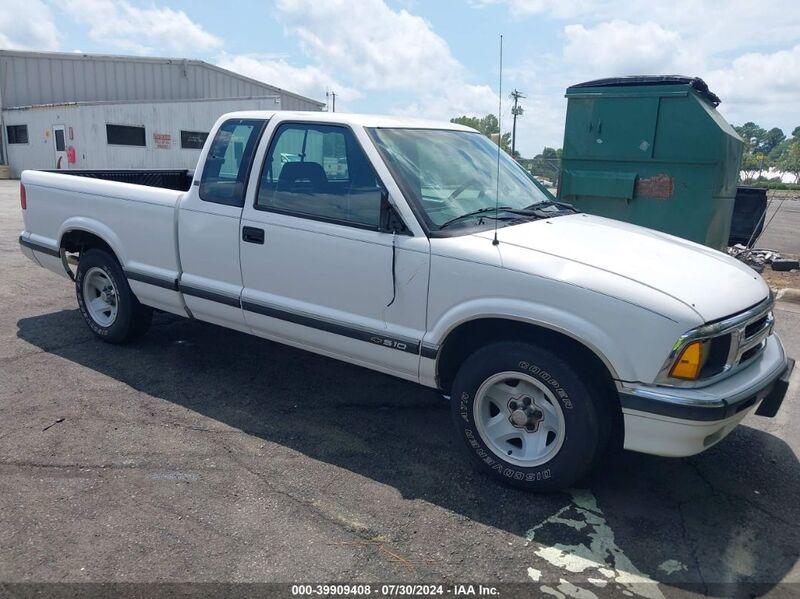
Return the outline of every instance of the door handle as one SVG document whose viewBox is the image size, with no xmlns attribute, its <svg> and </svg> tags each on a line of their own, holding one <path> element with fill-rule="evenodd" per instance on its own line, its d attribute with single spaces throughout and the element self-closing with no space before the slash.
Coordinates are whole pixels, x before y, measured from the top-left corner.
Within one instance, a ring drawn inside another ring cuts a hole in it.
<svg viewBox="0 0 800 599">
<path fill-rule="evenodd" d="M 265 235 L 263 229 L 254 227 L 244 226 L 242 229 L 242 240 L 249 243 L 264 244 Z"/>
</svg>

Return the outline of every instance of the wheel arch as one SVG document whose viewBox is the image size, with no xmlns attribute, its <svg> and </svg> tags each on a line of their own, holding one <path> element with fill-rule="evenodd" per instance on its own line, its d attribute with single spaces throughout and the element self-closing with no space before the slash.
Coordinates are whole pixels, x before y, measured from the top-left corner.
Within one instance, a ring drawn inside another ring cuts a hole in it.
<svg viewBox="0 0 800 599">
<path fill-rule="evenodd" d="M 525 341 L 539 345 L 570 360 L 584 360 L 591 370 L 592 374 L 600 378 L 608 389 L 615 390 L 620 377 L 608 358 L 597 347 L 567 330 L 552 324 L 503 316 L 476 316 L 455 325 L 446 333 L 436 355 L 435 375 L 438 386 L 444 393 L 448 394 L 458 368 L 468 356 L 478 349 L 490 343 L 505 341 Z"/>
<path fill-rule="evenodd" d="M 111 253 L 122 267 L 125 263 L 125 256 L 122 250 L 122 245 L 116 234 L 108 226 L 93 220 L 79 217 L 65 221 L 59 234 L 59 248 L 64 252 L 79 252 L 94 248 L 101 248 Z"/>
</svg>

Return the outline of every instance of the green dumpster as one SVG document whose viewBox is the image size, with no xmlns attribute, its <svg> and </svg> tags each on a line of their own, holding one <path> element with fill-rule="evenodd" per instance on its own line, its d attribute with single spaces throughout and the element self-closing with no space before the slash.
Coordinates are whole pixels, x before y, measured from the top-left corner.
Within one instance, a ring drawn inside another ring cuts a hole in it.
<svg viewBox="0 0 800 599">
<path fill-rule="evenodd" d="M 741 138 L 716 110 L 719 100 L 701 79 L 677 76 L 638 76 L 596 80 L 571 86 L 565 91 L 568 102 L 558 196 L 564 201 L 572 203 L 582 211 L 629 222 L 666 232 L 718 249 L 727 246 L 743 147 Z"/>
</svg>

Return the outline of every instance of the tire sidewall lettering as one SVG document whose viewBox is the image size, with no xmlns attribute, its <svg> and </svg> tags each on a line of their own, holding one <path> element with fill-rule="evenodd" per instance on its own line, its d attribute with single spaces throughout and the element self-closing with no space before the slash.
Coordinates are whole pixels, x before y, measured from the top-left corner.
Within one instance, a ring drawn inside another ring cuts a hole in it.
<svg viewBox="0 0 800 599">
<path fill-rule="evenodd" d="M 540 481 L 549 479 L 552 475 L 550 468 L 543 468 L 538 470 L 530 471 L 530 469 L 518 469 L 513 466 L 497 460 L 492 452 L 485 448 L 482 440 L 469 428 L 464 428 L 464 434 L 468 445 L 482 462 L 505 477 L 519 481 L 524 481 L 529 482 Z"/>
<path fill-rule="evenodd" d="M 462 422 L 464 438 L 468 447 L 483 464 L 499 476 L 510 481 L 534 483 L 547 481 L 555 476 L 556 472 L 553 468 L 556 456 L 548 462 L 540 466 L 528 468 L 510 464 L 498 457 L 488 448 L 475 429 L 474 416 L 472 412 L 473 393 L 463 391 L 458 394 L 457 409 L 459 418 Z M 532 360 L 520 360 L 510 370 L 517 370 L 530 375 L 549 387 L 554 395 L 565 410 L 574 411 L 574 405 L 569 394 L 556 377 L 551 374 L 548 370 L 538 365 Z"/>
<path fill-rule="evenodd" d="M 598 426 L 597 400 L 592 394 L 591 381 L 587 381 L 564 356 L 543 347 L 527 342 L 510 340 L 498 342 L 477 350 L 464 361 L 454 379 L 451 395 L 451 417 L 463 440 L 465 449 L 475 464 L 485 473 L 510 485 L 537 491 L 550 491 L 562 489 L 574 484 L 593 465 L 599 447 L 601 430 Z M 545 462 L 528 466 L 523 463 L 507 462 L 503 452 L 497 453 L 480 437 L 473 412 L 476 394 L 487 379 L 502 372 L 509 372 L 509 379 L 516 372 L 532 377 L 562 409 L 566 427 L 563 443 L 557 452 Z"/>
<path fill-rule="evenodd" d="M 573 404 L 566 390 L 561 385 L 558 380 L 547 371 L 525 360 L 518 362 L 518 368 L 522 371 L 530 374 L 549 386 L 550 386 L 564 408 L 571 410 L 573 409 Z"/>
</svg>

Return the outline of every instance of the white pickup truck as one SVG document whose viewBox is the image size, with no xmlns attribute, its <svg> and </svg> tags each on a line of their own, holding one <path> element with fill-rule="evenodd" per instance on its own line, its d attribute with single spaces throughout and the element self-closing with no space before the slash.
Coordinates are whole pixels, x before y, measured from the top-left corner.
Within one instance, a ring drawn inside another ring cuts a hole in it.
<svg viewBox="0 0 800 599">
<path fill-rule="evenodd" d="M 335 113 L 239 112 L 221 116 L 209 136 L 194 173 L 173 174 L 172 189 L 149 186 L 163 178 L 159 172 L 23 172 L 20 191 L 25 228 L 19 239 L 24 254 L 40 265 L 74 280 L 79 306 L 91 331 L 104 340 L 118 344 L 145 333 L 155 309 L 232 328 L 394 375 L 440 391 L 451 399 L 453 420 L 467 450 L 480 467 L 504 481 L 539 492 L 565 488 L 580 479 L 614 442 L 632 450 L 666 456 L 691 456 L 720 441 L 751 411 L 772 417 L 784 398 L 792 365 L 773 329 L 772 296 L 760 275 L 718 251 L 650 230 L 585 214 L 555 200 L 534 179 L 478 132 L 455 124 Z"/>
</svg>

